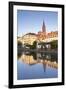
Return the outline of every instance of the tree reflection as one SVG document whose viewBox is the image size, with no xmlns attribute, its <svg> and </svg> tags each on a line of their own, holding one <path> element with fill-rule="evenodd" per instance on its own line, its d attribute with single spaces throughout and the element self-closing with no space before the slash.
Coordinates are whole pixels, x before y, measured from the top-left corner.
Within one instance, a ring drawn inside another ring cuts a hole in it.
<svg viewBox="0 0 66 90">
<path fill-rule="evenodd" d="M 34 52 L 24 52 L 20 51 L 22 52 L 18 52 L 18 60 L 20 57 L 21 61 L 23 59 L 24 62 L 27 62 L 31 65 L 38 63 L 39 63 L 43 64 L 44 70 L 45 73 L 46 65 L 47 65 L 55 67 L 57 67 L 57 65 L 54 65 L 58 63 L 58 57 L 57 53 L 50 53 L 52 54 L 41 52 L 42 53 Z"/>
</svg>

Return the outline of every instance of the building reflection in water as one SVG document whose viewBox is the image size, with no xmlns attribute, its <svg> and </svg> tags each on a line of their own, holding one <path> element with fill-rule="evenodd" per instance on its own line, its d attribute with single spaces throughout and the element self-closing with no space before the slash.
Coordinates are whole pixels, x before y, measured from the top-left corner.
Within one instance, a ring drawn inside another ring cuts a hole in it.
<svg viewBox="0 0 66 90">
<path fill-rule="evenodd" d="M 57 56 L 58 58 L 57 54 L 53 53 L 55 54 L 47 54 L 42 52 L 42 53 L 28 52 L 23 52 L 19 54 L 18 55 L 18 59 L 25 63 L 29 65 L 34 65 L 39 63 L 43 65 L 44 73 L 46 70 L 47 65 L 48 66 L 56 69 L 58 68 L 58 63 Z"/>
</svg>

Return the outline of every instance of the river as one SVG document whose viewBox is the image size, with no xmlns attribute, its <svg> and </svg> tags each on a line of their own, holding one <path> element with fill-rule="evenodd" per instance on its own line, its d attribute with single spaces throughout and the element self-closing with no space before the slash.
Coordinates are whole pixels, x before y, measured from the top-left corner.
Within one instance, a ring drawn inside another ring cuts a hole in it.
<svg viewBox="0 0 66 90">
<path fill-rule="evenodd" d="M 51 54 L 42 52 L 41 53 L 37 52 L 38 53 L 34 52 L 22 52 L 17 54 L 19 55 L 16 57 L 18 57 L 17 64 L 17 79 L 19 80 L 34 79 L 50 78 L 57 78 L 58 76 L 58 58 L 56 57 L 58 57 L 56 53 L 49 53 Z"/>
</svg>

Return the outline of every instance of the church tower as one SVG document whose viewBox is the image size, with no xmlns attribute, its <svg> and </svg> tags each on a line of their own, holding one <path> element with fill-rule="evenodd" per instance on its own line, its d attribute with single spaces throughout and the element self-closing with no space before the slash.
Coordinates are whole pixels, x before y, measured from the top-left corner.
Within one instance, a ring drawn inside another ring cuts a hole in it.
<svg viewBox="0 0 66 90">
<path fill-rule="evenodd" d="M 46 32 L 46 27 L 44 22 L 43 20 L 42 31 L 43 32 L 47 33 Z"/>
</svg>

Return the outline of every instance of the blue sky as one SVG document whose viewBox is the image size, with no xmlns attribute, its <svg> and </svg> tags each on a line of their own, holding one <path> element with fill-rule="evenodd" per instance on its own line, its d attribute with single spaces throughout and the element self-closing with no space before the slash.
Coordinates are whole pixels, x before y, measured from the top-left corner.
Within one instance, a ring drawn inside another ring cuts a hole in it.
<svg viewBox="0 0 66 90">
<path fill-rule="evenodd" d="M 34 33 L 38 33 L 36 32 L 41 31 L 43 22 L 43 20 L 46 26 L 46 31 L 49 32 L 58 30 L 58 12 L 53 11 L 55 12 L 51 11 L 38 11 L 24 10 L 17 10 L 17 22 L 18 32 L 18 36 L 21 36 L 25 34 L 30 32 Z"/>
</svg>

